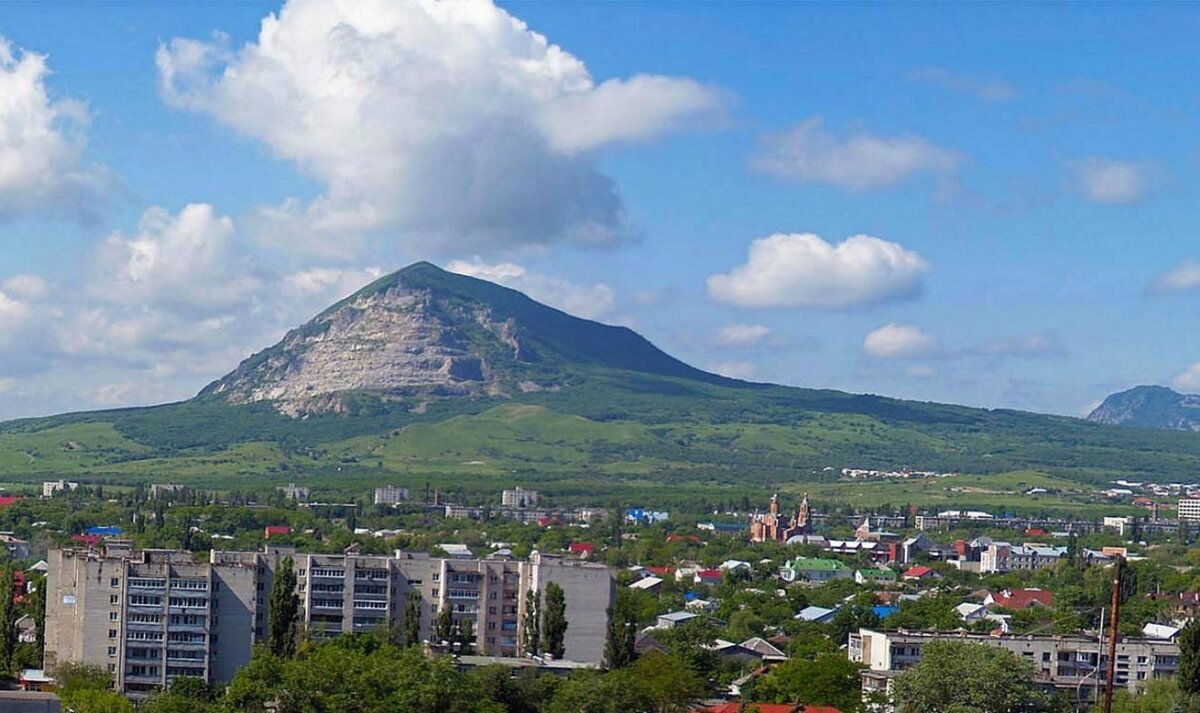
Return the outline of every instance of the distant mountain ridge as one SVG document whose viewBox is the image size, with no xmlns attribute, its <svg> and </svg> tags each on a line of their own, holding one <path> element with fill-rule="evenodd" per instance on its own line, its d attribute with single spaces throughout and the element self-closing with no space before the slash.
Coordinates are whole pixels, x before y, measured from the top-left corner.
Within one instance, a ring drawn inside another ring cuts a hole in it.
<svg viewBox="0 0 1200 713">
<path fill-rule="evenodd" d="M 1088 420 L 1104 424 L 1169 430 L 1200 431 L 1200 395 L 1183 394 L 1162 386 L 1142 385 L 1109 396 L 1087 416 Z"/>
<path fill-rule="evenodd" d="M 893 399 L 881 396 L 740 381 L 702 371 L 671 357 L 631 330 L 572 317 L 502 286 L 417 263 L 372 283 L 318 314 L 186 401 L 158 406 L 66 414 L 0 423 L 0 474 L 34 482 L 62 476 L 103 483 L 184 482 L 203 488 L 239 488 L 299 480 L 315 484 L 395 482 L 413 488 L 431 478 L 492 488 L 497 477 L 559 482 L 576 493 L 605 491 L 616 499 L 693 497 L 693 487 L 770 486 L 831 477 L 841 467 L 930 470 L 982 474 L 1031 470 L 1079 482 L 1106 484 L 1117 476 L 1172 483 L 1200 473 L 1200 436 L 1192 432 L 1120 428 L 1068 417 Z M 1131 403 L 1112 402 L 1094 418 L 1121 423 L 1190 425 L 1190 420 L 1150 418 L 1153 413 L 1191 413 L 1193 398 L 1151 388 Z"/>
<path fill-rule="evenodd" d="M 375 281 L 288 333 L 280 342 L 246 359 L 235 370 L 201 390 L 199 398 L 218 398 L 234 405 L 267 401 L 291 416 L 352 410 L 363 397 L 410 403 L 420 409 L 429 399 L 511 395 L 517 393 L 559 389 L 590 368 L 608 368 L 729 385 L 740 383 L 696 369 L 664 353 L 632 330 L 578 318 L 541 304 L 510 288 L 446 271 L 422 261 Z"/>
</svg>

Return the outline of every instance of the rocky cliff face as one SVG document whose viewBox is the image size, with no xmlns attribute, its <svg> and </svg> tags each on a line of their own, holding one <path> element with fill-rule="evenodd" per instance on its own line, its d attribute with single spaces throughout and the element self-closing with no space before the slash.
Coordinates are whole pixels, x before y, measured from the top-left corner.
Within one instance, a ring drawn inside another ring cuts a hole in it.
<svg viewBox="0 0 1200 713">
<path fill-rule="evenodd" d="M 1139 386 L 1132 389 L 1111 395 L 1088 416 L 1088 420 L 1101 423 L 1159 429 L 1200 431 L 1200 395 L 1181 394 L 1171 389 L 1160 386 Z"/>
<path fill-rule="evenodd" d="M 216 398 L 238 404 L 266 401 L 288 415 L 346 411 L 365 397 L 419 408 L 431 398 L 500 396 L 517 391 L 558 390 L 565 375 L 578 373 L 580 367 L 600 366 L 712 380 L 721 379 L 674 360 L 631 331 L 579 319 L 537 303 L 515 291 L 480 280 L 446 272 L 428 263 L 418 263 L 363 288 L 286 335 L 279 343 L 247 359 L 237 369 L 204 389 L 198 398 Z"/>
</svg>

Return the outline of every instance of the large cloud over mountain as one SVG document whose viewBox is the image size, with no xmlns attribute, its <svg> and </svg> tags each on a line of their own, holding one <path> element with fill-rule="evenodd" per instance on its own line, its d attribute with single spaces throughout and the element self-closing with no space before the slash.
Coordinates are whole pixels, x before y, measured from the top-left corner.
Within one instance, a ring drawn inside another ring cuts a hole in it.
<svg viewBox="0 0 1200 713">
<path fill-rule="evenodd" d="M 324 183 L 325 193 L 311 203 L 289 200 L 265 212 L 274 233 L 330 253 L 347 246 L 343 239 L 331 244 L 329 236 L 394 230 L 411 245 L 460 251 L 559 242 L 604 246 L 621 241 L 628 229 L 616 184 L 597 169 L 593 154 L 606 146 L 654 138 L 717 108 L 719 93 L 690 79 L 645 75 L 596 83 L 582 62 L 494 5 L 485 1 L 293 0 L 263 20 L 258 40 L 235 51 L 223 35 L 208 41 L 174 38 L 160 48 L 157 57 L 163 97 L 174 106 L 208 113 L 236 130 L 265 142 L 277 156 L 295 163 Z"/>
</svg>

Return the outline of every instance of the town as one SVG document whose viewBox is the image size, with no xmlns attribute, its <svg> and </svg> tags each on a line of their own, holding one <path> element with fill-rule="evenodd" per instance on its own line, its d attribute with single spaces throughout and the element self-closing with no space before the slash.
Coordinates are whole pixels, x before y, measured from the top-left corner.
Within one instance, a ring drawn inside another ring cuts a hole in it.
<svg viewBox="0 0 1200 713">
<path fill-rule="evenodd" d="M 37 495 L 0 497 L 0 514 L 13 598 L 9 667 L 23 691 L 0 695 L 47 697 L 72 677 L 93 669 L 111 680 L 116 694 L 151 707 L 173 695 L 179 680 L 196 680 L 216 691 L 233 683 L 271 641 L 281 581 L 297 601 L 290 623 L 308 646 L 334 645 L 341 637 L 373 637 L 419 649 L 431 660 L 448 660 L 461 675 L 478 676 L 491 667 L 570 680 L 580 671 L 611 671 L 663 656 L 685 662 L 696 678 L 677 683 L 672 705 L 680 710 L 723 711 L 727 705 L 806 706 L 806 710 L 889 711 L 909 672 L 921 670 L 925 647 L 936 644 L 983 646 L 1028 664 L 1028 687 L 1062 710 L 1091 711 L 1108 687 L 1110 637 L 1116 650 L 1111 681 L 1127 693 L 1175 679 L 1194 652 L 1181 649 L 1181 634 L 1200 606 L 1193 578 L 1171 563 L 1187 558 L 1188 523 L 1200 520 L 1200 500 L 1186 496 L 1170 502 L 1137 495 L 1146 516 L 1102 516 L 1096 520 L 994 515 L 980 510 L 831 513 L 809 498 L 772 495 L 761 510 L 716 519 L 649 508 L 557 507 L 536 489 L 505 488 L 491 505 L 447 505 L 438 491 L 413 501 L 407 489 L 387 485 L 340 503 L 321 503 L 293 482 L 232 512 L 221 495 L 167 483 L 113 493 L 75 482 L 47 481 Z M 1109 579 L 1121 567 L 1121 608 L 1112 637 Z M 546 646 L 546 606 L 556 600 L 563 630 Z"/>
</svg>

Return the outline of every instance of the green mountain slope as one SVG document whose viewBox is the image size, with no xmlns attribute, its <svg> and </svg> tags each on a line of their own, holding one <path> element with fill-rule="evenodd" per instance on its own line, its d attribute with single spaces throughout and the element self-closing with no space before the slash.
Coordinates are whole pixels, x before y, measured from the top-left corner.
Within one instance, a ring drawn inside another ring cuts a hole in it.
<svg viewBox="0 0 1200 713">
<path fill-rule="evenodd" d="M 603 478 L 621 482 L 774 484 L 824 478 L 820 469 L 901 467 L 983 474 L 1033 469 L 1078 482 L 1098 483 L 1125 476 L 1158 481 L 1189 479 L 1200 469 L 1200 436 L 1189 433 L 1125 429 L 1064 417 L 897 400 L 883 397 L 740 382 L 705 373 L 670 357 L 630 330 L 580 320 L 537 303 L 510 289 L 448 273 L 424 262 L 378 281 L 335 305 L 186 402 L 143 408 L 73 414 L 0 423 L 0 476 L 33 480 L 50 476 L 122 482 L 178 480 L 215 487 L 251 486 L 299 478 L 332 485 L 459 476 L 511 478 L 513 473 L 570 478 L 582 488 Z M 384 387 L 319 391 L 373 379 Z M 268 397 L 272 393 L 300 394 L 287 409 Z M 380 363 L 397 373 L 379 375 Z"/>
</svg>

